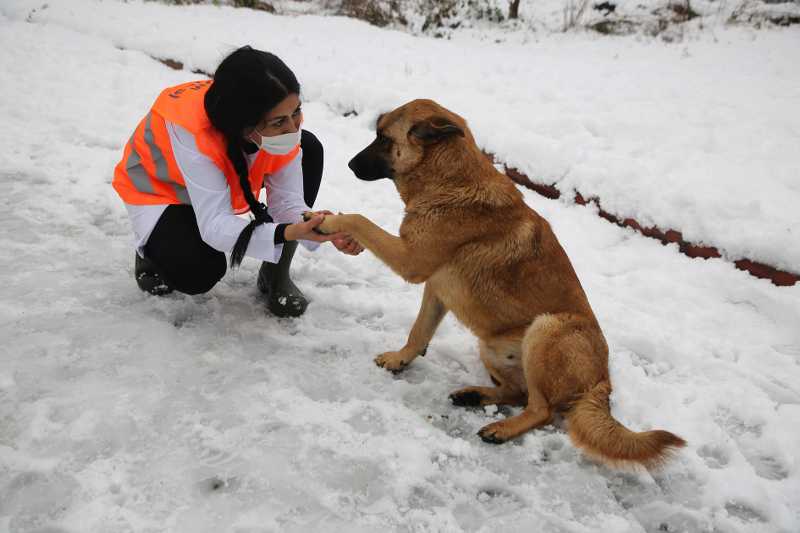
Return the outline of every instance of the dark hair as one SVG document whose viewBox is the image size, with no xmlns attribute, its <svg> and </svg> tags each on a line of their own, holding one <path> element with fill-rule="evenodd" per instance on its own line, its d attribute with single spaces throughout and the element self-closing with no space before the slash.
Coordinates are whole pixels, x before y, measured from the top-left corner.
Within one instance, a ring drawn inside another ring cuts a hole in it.
<svg viewBox="0 0 800 533">
<path fill-rule="evenodd" d="M 249 172 L 243 149 L 248 142 L 242 137 L 243 129 L 256 126 L 262 117 L 290 94 L 299 94 L 300 86 L 294 74 L 284 62 L 273 54 L 244 46 L 231 53 L 218 66 L 204 100 L 205 111 L 212 125 L 223 134 L 226 141 L 226 152 L 238 175 L 240 186 L 254 218 L 241 232 L 232 250 L 230 260 L 231 268 L 241 263 L 253 232 L 258 225 L 273 221 L 268 214 L 266 206 L 253 196 L 248 177 Z"/>
</svg>

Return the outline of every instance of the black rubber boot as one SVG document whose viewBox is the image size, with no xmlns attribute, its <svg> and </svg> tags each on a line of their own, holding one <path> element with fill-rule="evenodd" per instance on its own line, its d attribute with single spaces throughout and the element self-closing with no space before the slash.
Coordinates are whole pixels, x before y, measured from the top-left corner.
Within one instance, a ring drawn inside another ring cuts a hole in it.
<svg viewBox="0 0 800 533">
<path fill-rule="evenodd" d="M 295 285 L 290 278 L 289 269 L 298 244 L 296 240 L 283 243 L 283 250 L 278 263 L 263 262 L 259 272 L 257 284 L 260 291 L 266 295 L 268 308 L 273 314 L 279 317 L 297 317 L 303 314 L 308 306 L 308 302 L 304 295 Z"/>
<path fill-rule="evenodd" d="M 138 253 L 135 253 L 135 279 L 140 289 L 153 295 L 159 296 L 171 293 L 173 290 L 160 276 L 156 271 L 152 262 L 144 258 L 140 257 Z"/>
</svg>

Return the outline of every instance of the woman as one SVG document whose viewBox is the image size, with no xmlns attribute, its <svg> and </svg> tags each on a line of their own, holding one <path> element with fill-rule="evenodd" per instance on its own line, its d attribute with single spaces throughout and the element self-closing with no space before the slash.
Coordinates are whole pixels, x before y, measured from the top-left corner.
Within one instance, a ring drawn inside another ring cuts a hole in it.
<svg viewBox="0 0 800 533">
<path fill-rule="evenodd" d="M 113 185 L 128 209 L 136 238 L 135 277 L 140 289 L 159 296 L 175 290 L 189 294 L 206 293 L 226 272 L 225 253 L 230 253 L 231 268 L 239 264 L 245 255 L 262 260 L 257 282 L 260 290 L 267 295 L 268 308 L 277 316 L 299 316 L 305 311 L 308 301 L 290 279 L 289 268 L 299 240 L 310 250 L 329 240 L 342 252 L 357 256 L 363 249 L 345 234 L 321 235 L 313 230 L 329 211 L 321 211 L 305 223 L 301 215 L 315 202 L 322 176 L 323 150 L 315 135 L 300 129 L 303 118 L 299 99 L 300 85 L 291 70 L 275 55 L 246 46 L 233 52 L 219 64 L 213 80 L 192 82 L 165 89 L 136 128 L 115 171 Z M 267 206 L 257 200 L 261 187 L 266 187 Z M 236 215 L 250 211 L 253 218 L 249 223 Z"/>
</svg>

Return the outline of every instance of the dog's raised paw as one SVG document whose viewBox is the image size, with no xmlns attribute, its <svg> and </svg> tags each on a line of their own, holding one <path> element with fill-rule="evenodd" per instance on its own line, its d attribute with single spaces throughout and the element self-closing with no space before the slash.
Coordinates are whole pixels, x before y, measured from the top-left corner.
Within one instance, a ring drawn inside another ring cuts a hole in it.
<svg viewBox="0 0 800 533">
<path fill-rule="evenodd" d="M 463 407 L 475 407 L 481 405 L 483 398 L 482 393 L 472 390 L 462 390 L 451 393 L 449 397 L 453 405 Z"/>
<path fill-rule="evenodd" d="M 303 221 L 307 222 L 308 221 L 312 219 L 314 217 L 315 213 L 310 211 L 305 211 L 302 215 Z M 320 235 L 327 235 L 328 233 L 323 231 L 318 227 L 316 227 L 312 229 L 312 231 Z"/>
</svg>

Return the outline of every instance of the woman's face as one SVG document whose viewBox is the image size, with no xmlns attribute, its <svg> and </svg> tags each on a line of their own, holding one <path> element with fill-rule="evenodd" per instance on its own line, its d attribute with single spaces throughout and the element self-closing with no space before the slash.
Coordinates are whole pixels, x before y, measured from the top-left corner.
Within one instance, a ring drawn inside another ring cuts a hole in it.
<svg viewBox="0 0 800 533">
<path fill-rule="evenodd" d="M 300 99 L 298 94 L 290 94 L 264 115 L 250 135 L 248 135 L 256 144 L 260 144 L 261 137 L 270 137 L 284 134 L 297 132 L 300 128 L 303 117 Z"/>
</svg>

